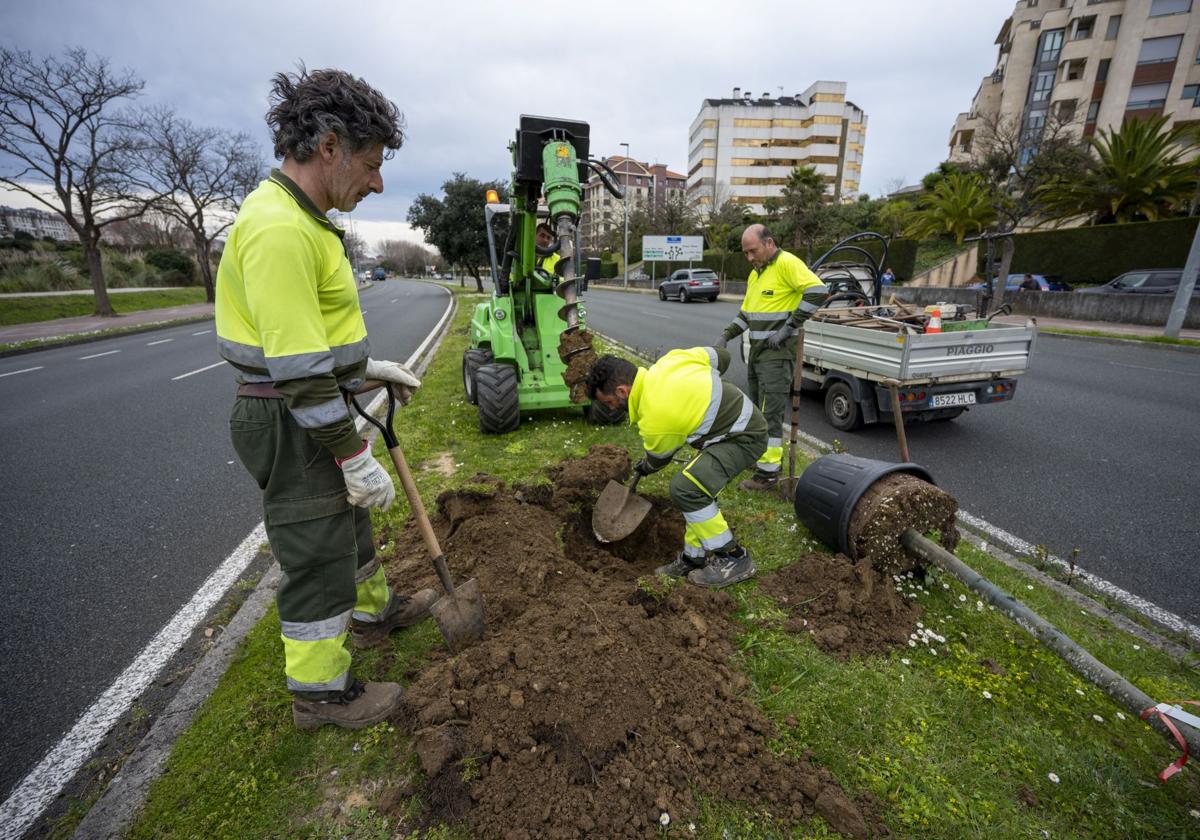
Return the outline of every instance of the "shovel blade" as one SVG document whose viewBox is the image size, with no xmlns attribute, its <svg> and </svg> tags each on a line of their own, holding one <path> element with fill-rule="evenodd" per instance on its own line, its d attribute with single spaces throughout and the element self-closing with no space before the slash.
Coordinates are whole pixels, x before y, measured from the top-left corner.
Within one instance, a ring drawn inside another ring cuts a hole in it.
<svg viewBox="0 0 1200 840">
<path fill-rule="evenodd" d="M 430 609 L 437 622 L 440 631 L 450 651 L 455 654 L 468 646 L 482 639 L 485 627 L 484 604 L 476 579 L 473 578 L 454 588 L 453 594 L 447 594 L 434 603 Z"/>
<path fill-rule="evenodd" d="M 609 543 L 621 540 L 634 532 L 649 512 L 652 506 L 649 501 L 635 494 L 629 493 L 628 487 L 615 481 L 610 480 L 594 506 L 592 522 L 594 534 L 599 541 Z"/>
</svg>

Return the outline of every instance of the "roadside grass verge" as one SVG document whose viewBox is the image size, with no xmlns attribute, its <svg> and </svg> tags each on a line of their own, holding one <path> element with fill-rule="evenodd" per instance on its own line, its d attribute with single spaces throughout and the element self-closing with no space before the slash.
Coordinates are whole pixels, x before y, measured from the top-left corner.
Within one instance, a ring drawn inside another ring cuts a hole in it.
<svg viewBox="0 0 1200 840">
<path fill-rule="evenodd" d="M 1200 347 L 1200 340 L 1162 336 L 1158 335 L 1150 336 L 1095 330 L 1081 330 L 1052 327 L 1046 327 L 1039 324 L 1038 331 L 1054 334 L 1105 338 L 1161 344 L 1173 346 Z"/>
<path fill-rule="evenodd" d="M 948 576 L 933 571 L 895 583 L 923 608 L 922 624 L 937 636 L 885 656 L 839 661 L 821 652 L 807 636 L 784 633 L 779 608 L 751 583 L 732 588 L 742 626 L 740 657 L 755 699 L 777 724 L 776 748 L 826 766 L 849 792 L 879 799 L 883 818 L 899 838 L 1012 837 L 1186 836 L 1200 831 L 1200 788 L 1191 766 L 1164 786 L 1154 776 L 1175 754 L 1158 735 L 1123 711 L 1020 630 Z M 386 723 L 361 732 L 292 730 L 276 616 L 273 611 L 256 628 L 192 727 L 177 744 L 130 836 L 137 838 L 387 837 L 462 838 L 465 833 L 442 826 L 415 832 L 413 819 L 422 805 L 402 792 L 421 773 L 406 739 Z M 578 409 L 524 416 L 517 432 L 489 438 L 479 433 L 476 412 L 462 394 L 459 365 L 475 295 L 460 295 L 460 310 L 415 402 L 399 413 L 395 426 L 427 506 L 444 489 L 461 486 L 479 471 L 513 482 L 545 481 L 544 470 L 564 458 L 582 456 L 595 443 L 618 443 L 637 453 L 640 443 L 630 427 L 589 427 Z M 1200 697 L 1200 676 L 964 543 L 958 554 L 1157 699 Z M 785 501 L 732 489 L 722 495 L 722 508 L 766 575 L 805 554 L 826 552 L 798 523 Z M 696 816 L 674 822 L 661 836 L 762 838 L 789 837 L 767 813 L 735 803 L 707 801 Z M 393 648 L 354 656 L 360 678 L 409 681 L 441 639 L 434 623 L 395 634 Z M 407 505 L 403 500 L 375 521 L 382 540 L 406 526 Z M 665 495 L 672 467 L 642 483 L 648 493 Z M 834 836 L 818 818 L 789 836 Z"/>
<path fill-rule="evenodd" d="M 94 297 L 88 294 L 0 298 L 0 326 L 28 323 L 91 315 L 94 311 Z M 205 302 L 205 290 L 201 287 L 184 287 L 175 289 L 117 294 L 110 295 L 109 300 L 117 314 Z"/>
</svg>

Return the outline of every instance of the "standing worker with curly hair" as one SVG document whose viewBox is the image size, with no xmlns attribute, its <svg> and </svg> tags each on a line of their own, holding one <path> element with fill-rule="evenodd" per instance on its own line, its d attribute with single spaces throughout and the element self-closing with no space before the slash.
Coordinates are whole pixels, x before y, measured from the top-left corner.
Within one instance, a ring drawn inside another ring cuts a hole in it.
<svg viewBox="0 0 1200 840">
<path fill-rule="evenodd" d="M 403 402 L 421 385 L 418 379 L 399 363 L 372 359 L 353 274 L 344 246 L 344 232 L 325 216 L 332 208 L 349 213 L 366 195 L 383 192 L 381 165 L 403 142 L 403 116 L 392 102 L 365 82 L 337 69 L 306 71 L 274 76 L 268 120 L 280 166 L 244 200 L 228 239 L 217 278 L 216 323 L 220 355 L 237 370 L 238 389 L 230 423 L 233 445 L 241 461 L 262 489 L 267 536 L 283 572 L 277 595 L 288 687 L 293 694 L 293 720 L 302 729 L 326 723 L 357 729 L 383 720 L 398 708 L 402 690 L 396 683 L 365 683 L 353 679 L 347 634 L 358 649 L 385 642 L 391 631 L 426 618 L 437 594 L 427 588 L 411 596 L 394 595 L 376 558 L 368 507 L 388 508 L 396 496 L 393 481 L 358 434 L 347 404 L 347 395 L 361 391 L 369 380 L 390 382 Z"/>
</svg>

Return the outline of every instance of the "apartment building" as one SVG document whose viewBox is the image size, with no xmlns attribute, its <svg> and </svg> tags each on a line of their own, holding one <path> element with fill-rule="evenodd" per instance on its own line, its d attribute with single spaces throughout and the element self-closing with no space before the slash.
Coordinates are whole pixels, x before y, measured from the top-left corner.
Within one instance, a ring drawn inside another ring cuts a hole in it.
<svg viewBox="0 0 1200 840">
<path fill-rule="evenodd" d="M 0 236 L 10 236 L 17 231 L 23 231 L 38 239 L 48 237 L 61 241 L 71 241 L 77 237 L 60 214 L 34 208 L 14 208 L 0 205 Z"/>
<path fill-rule="evenodd" d="M 664 164 L 641 162 L 625 156 L 611 156 L 603 160 L 617 175 L 618 182 L 624 187 L 630 213 L 639 208 L 660 207 L 669 199 L 685 195 L 686 177 L 671 170 Z M 590 250 L 600 250 L 608 232 L 624 227 L 625 203 L 613 197 L 602 184 L 598 176 L 594 175 L 583 186 L 583 207 L 580 223 L 581 235 L 584 247 Z"/>
<path fill-rule="evenodd" d="M 1002 25 L 994 43 L 998 46 L 995 69 L 982 80 L 969 112 L 959 114 L 950 133 L 949 160 L 961 163 L 972 159 L 980 132 L 991 125 L 1020 127 L 1026 154 L 1033 154 L 1038 139 L 1050 120 L 1082 136 L 1093 136 L 1099 129 L 1117 129 L 1125 118 L 1167 114 L 1172 124 L 1200 122 L 1200 19 L 1189 0 L 1018 0 L 1012 14 Z"/>
<path fill-rule="evenodd" d="M 766 199 L 780 196 L 789 175 L 796 167 L 811 166 L 826 180 L 831 201 L 851 201 L 859 190 L 867 124 L 865 111 L 846 99 L 846 82 L 818 81 L 802 92 L 789 96 L 754 95 L 735 87 L 731 98 L 705 99 L 689 130 L 687 192 L 693 203 L 704 205 L 731 200 L 749 207 L 755 213 L 763 213 Z"/>
</svg>

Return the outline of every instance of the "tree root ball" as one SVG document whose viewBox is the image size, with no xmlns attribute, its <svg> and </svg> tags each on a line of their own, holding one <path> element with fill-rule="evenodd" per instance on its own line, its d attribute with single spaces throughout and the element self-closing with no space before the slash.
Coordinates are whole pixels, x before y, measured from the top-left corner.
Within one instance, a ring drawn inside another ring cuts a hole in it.
<svg viewBox="0 0 1200 840">
<path fill-rule="evenodd" d="M 960 539 L 955 524 L 955 517 L 958 507 L 955 499 L 934 485 L 910 474 L 892 473 L 875 482 L 863 493 L 852 513 L 847 533 L 851 559 L 858 560 L 868 559 L 879 571 L 889 574 L 903 573 L 917 566 L 917 561 L 904 550 L 900 541 L 901 535 L 910 528 L 922 534 L 938 530 L 942 546 L 952 551 Z"/>
</svg>

